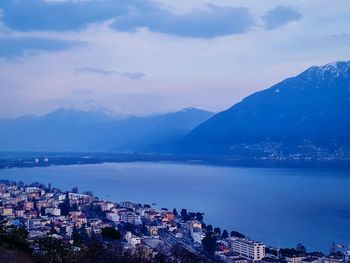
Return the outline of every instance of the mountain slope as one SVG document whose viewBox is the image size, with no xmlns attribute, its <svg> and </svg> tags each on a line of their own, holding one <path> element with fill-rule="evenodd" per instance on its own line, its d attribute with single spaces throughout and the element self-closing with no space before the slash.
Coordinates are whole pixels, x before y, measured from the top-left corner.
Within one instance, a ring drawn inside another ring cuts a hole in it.
<svg viewBox="0 0 350 263">
<path fill-rule="evenodd" d="M 181 111 L 159 115 L 142 117 L 131 117 L 121 119 L 102 110 L 87 112 L 78 110 L 66 109 L 60 109 L 40 117 L 32 116 L 27 116 L 14 119 L 4 119 L 0 120 L 0 149 L 3 151 L 156 151 L 165 150 L 191 130 L 202 122 L 213 116 L 213 113 L 193 108 L 189 108 Z"/>
<path fill-rule="evenodd" d="M 312 67 L 295 77 L 287 79 L 267 89 L 251 95 L 227 110 L 217 114 L 190 132 L 185 138 L 181 147 L 181 152 L 238 154 L 246 149 L 264 148 L 263 144 L 268 144 L 265 148 L 277 143 L 280 150 L 287 151 L 297 145 L 308 145 L 314 147 L 330 147 L 350 143 L 350 62 L 338 62 L 319 67 Z"/>
</svg>

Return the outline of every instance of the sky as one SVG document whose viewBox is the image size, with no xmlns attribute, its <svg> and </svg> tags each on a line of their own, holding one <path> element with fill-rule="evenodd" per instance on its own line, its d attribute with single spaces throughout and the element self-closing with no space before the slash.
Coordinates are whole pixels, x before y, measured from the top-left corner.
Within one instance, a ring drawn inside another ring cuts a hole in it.
<svg viewBox="0 0 350 263">
<path fill-rule="evenodd" d="M 0 117 L 5 118 L 31 114 L 43 114 L 61 107 L 91 110 L 103 107 L 121 114 L 145 115 L 176 110 L 187 107 L 196 107 L 217 112 L 226 109 L 253 92 L 266 88 L 288 77 L 294 76 L 312 65 L 320 65 L 339 60 L 350 60 L 350 0 L 268 0 L 264 1 L 258 0 L 0 0 Z"/>
</svg>

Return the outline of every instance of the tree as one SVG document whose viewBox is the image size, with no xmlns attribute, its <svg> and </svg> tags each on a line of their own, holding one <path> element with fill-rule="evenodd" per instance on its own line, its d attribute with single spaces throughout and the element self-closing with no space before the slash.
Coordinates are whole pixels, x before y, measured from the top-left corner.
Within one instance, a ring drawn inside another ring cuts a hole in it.
<svg viewBox="0 0 350 263">
<path fill-rule="evenodd" d="M 220 235 L 221 235 L 221 231 L 220 227 L 215 227 L 214 230 L 215 234 Z"/>
<path fill-rule="evenodd" d="M 72 237 L 74 245 L 79 246 L 83 243 L 83 239 L 81 235 L 79 230 L 77 229 L 75 225 L 74 224 L 72 235 Z"/>
<path fill-rule="evenodd" d="M 224 230 L 223 230 L 222 234 L 222 238 L 227 239 L 229 237 L 228 232 L 226 229 Z"/>
<path fill-rule="evenodd" d="M 196 215 L 196 217 L 198 221 L 202 221 L 203 219 L 203 213 L 197 212 Z"/>
<path fill-rule="evenodd" d="M 206 226 L 206 230 L 210 232 L 213 231 L 213 228 L 211 224 L 210 224 Z"/>
<path fill-rule="evenodd" d="M 178 215 L 178 213 L 175 207 L 173 210 L 173 213 L 176 218 Z"/>
<path fill-rule="evenodd" d="M 140 233 L 142 233 L 144 235 L 150 234 L 149 233 L 148 229 L 145 225 L 145 223 L 143 223 L 141 228 L 140 229 Z"/>
<path fill-rule="evenodd" d="M 102 231 L 101 234 L 104 239 L 114 240 L 118 240 L 121 239 L 121 233 L 120 235 L 119 231 L 112 227 L 105 227 L 107 228 L 102 228 L 101 231 Z"/>
<path fill-rule="evenodd" d="M 135 233 L 135 229 L 134 225 L 130 224 L 132 223 L 127 222 L 123 227 L 123 228 L 125 231 L 129 231 L 133 233 Z"/>
<path fill-rule="evenodd" d="M 236 231 L 231 231 L 231 232 L 230 236 L 233 237 L 241 238 L 245 238 L 246 237 L 242 234 Z"/>
<path fill-rule="evenodd" d="M 18 249 L 27 253 L 31 253 L 31 249 L 28 242 L 27 243 L 28 232 L 26 229 L 22 228 L 12 227 L 8 227 L 5 225 L 7 221 L 3 221 L 1 222 L 0 223 L 0 245 L 6 244 L 7 249 L 8 248 L 14 248 Z"/>
<path fill-rule="evenodd" d="M 18 181 L 18 182 L 17 186 L 20 187 L 22 187 L 22 189 L 25 185 L 23 181 Z"/>
<path fill-rule="evenodd" d="M 82 193 L 86 195 L 93 197 L 91 196 L 93 196 L 93 192 L 91 191 L 86 191 Z"/>
<path fill-rule="evenodd" d="M 296 250 L 302 253 L 306 253 L 306 248 L 303 244 L 299 243 L 296 247 Z"/>
<path fill-rule="evenodd" d="M 216 249 L 216 239 L 213 237 L 213 233 L 209 231 L 202 241 L 203 248 L 211 255 L 214 255 L 214 253 Z"/>
<path fill-rule="evenodd" d="M 40 239 L 39 242 L 39 246 L 44 255 L 42 259 L 43 262 L 67 262 L 70 257 L 70 253 L 69 252 L 70 248 L 68 244 L 65 244 L 58 239 L 48 236 L 45 237 Z"/>
<path fill-rule="evenodd" d="M 57 234 L 58 234 L 57 230 L 52 226 L 50 230 L 50 235 Z"/>
<path fill-rule="evenodd" d="M 188 213 L 186 209 L 182 209 L 181 211 L 181 215 L 184 221 L 185 219 L 185 222 L 188 218 Z"/>
<path fill-rule="evenodd" d="M 279 251 L 281 257 L 289 257 L 300 256 L 304 254 L 305 253 L 303 253 L 299 251 L 294 248 L 281 248 Z"/>
</svg>

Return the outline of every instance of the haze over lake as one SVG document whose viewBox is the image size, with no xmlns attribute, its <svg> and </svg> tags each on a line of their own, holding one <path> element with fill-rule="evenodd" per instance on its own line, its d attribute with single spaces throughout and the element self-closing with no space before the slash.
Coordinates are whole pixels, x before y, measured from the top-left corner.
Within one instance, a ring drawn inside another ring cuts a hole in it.
<svg viewBox="0 0 350 263">
<path fill-rule="evenodd" d="M 226 167 L 169 163 L 134 162 L 132 163 L 110 163 L 91 165 L 56 166 L 36 168 L 19 168 L 0 170 L 0 179 L 19 180 L 29 183 L 37 181 L 44 184 L 52 183 L 53 187 L 69 190 L 76 185 L 80 191 L 92 190 L 94 194 L 102 199 L 117 201 L 128 200 L 141 203 L 156 203 L 158 207 L 166 207 L 171 210 L 175 207 L 179 209 L 186 208 L 190 211 L 201 211 L 205 213 L 205 222 L 229 230 L 236 230 L 253 238 L 264 242 L 269 245 L 281 247 L 294 247 L 298 243 L 302 243 L 310 250 L 321 250 L 327 253 L 333 241 L 346 244 L 350 243 L 350 171 L 340 171 L 301 169 L 259 168 Z"/>
</svg>

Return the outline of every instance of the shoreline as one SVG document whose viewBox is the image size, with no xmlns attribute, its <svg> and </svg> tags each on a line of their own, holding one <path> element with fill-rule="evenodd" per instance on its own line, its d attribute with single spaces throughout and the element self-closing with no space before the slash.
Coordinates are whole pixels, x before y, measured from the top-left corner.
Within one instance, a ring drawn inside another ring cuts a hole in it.
<svg viewBox="0 0 350 263">
<path fill-rule="evenodd" d="M 350 160 L 297 160 L 285 159 L 281 160 L 277 159 L 254 159 L 234 158 L 231 156 L 199 156 L 189 155 L 150 154 L 128 153 L 80 153 L 76 152 L 70 153 L 51 153 L 41 152 L 35 153 L 31 152 L 25 153 L 0 153 L 0 169 L 23 168 L 45 167 L 67 165 L 85 165 L 92 164 L 115 163 L 150 162 L 159 163 L 163 162 L 168 163 L 199 165 L 208 165 L 212 166 L 233 167 L 262 168 L 272 168 L 319 169 L 326 170 L 331 169 L 350 171 Z"/>
</svg>

